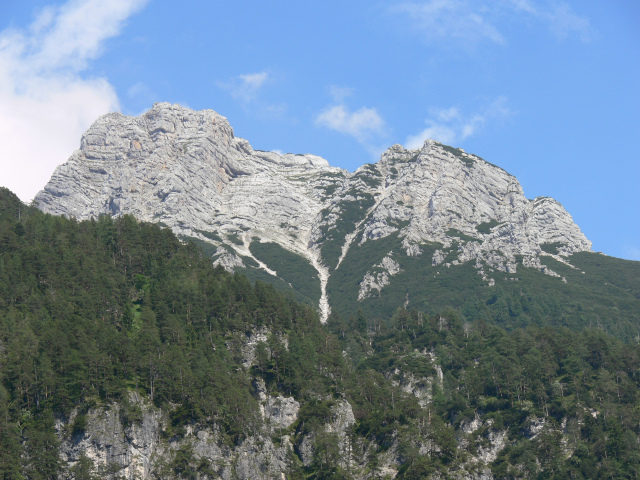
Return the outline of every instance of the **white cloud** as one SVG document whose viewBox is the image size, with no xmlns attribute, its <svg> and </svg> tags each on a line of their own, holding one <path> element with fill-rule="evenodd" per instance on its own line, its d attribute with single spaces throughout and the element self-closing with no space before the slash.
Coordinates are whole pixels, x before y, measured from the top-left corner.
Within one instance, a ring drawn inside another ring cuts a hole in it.
<svg viewBox="0 0 640 480">
<path fill-rule="evenodd" d="M 346 97 L 351 96 L 355 89 L 348 87 L 342 87 L 333 85 L 329 87 L 329 92 L 334 101 L 339 104 L 342 104 Z"/>
<path fill-rule="evenodd" d="M 268 79 L 268 74 L 265 72 L 259 72 L 261 73 L 239 75 L 241 80 L 242 80 L 244 88 L 250 91 L 257 91 L 264 83 Z"/>
<path fill-rule="evenodd" d="M 509 4 L 517 11 L 529 14 L 541 21 L 547 23 L 551 31 L 559 38 L 564 38 L 571 34 L 576 34 L 584 41 L 588 41 L 592 34 L 592 29 L 588 18 L 579 16 L 568 3 L 554 0 L 535 5 L 528 0 L 509 0 Z"/>
<path fill-rule="evenodd" d="M 218 83 L 218 86 L 229 91 L 234 99 L 240 100 L 245 103 L 248 103 L 252 101 L 257 97 L 257 93 L 269 78 L 269 74 L 265 71 L 261 72 L 248 74 L 242 74 L 235 78 L 231 81 L 226 83 Z"/>
<path fill-rule="evenodd" d="M 551 31 L 560 38 L 564 38 L 571 34 L 575 34 L 579 36 L 582 41 L 589 41 L 592 35 L 592 29 L 589 20 L 576 14 L 568 4 L 563 2 L 555 5 L 550 9 L 541 15 L 549 22 Z"/>
<path fill-rule="evenodd" d="M 414 135 L 408 136 L 405 142 L 406 149 L 420 149 L 427 139 L 433 139 L 445 144 L 450 145 L 456 143 L 457 139 L 457 133 L 452 128 L 430 121 L 426 122 L 430 125 L 420 132 Z"/>
<path fill-rule="evenodd" d="M 334 105 L 328 107 L 316 116 L 315 121 L 316 125 L 323 126 L 344 134 L 351 136 L 363 144 L 368 144 L 375 137 L 383 134 L 385 124 L 382 118 L 374 108 L 368 108 L 364 107 L 356 111 L 351 111 L 344 105 Z"/>
<path fill-rule="evenodd" d="M 478 112 L 467 115 L 462 114 L 457 107 L 451 107 L 446 109 L 436 108 L 429 109 L 430 117 L 424 122 L 427 124 L 426 128 L 416 134 L 408 136 L 405 142 L 405 146 L 410 149 L 421 148 L 426 139 L 433 139 L 445 144 L 454 145 L 459 143 L 469 137 L 474 135 L 484 127 L 488 121 L 496 121 L 503 120 L 512 114 L 508 106 L 506 97 L 499 97 Z"/>
<path fill-rule="evenodd" d="M 495 43 L 504 43 L 504 38 L 494 26 L 485 18 L 486 15 L 479 3 L 466 0 L 431 0 L 426 2 L 414 3 L 404 3 L 392 8 L 392 12 L 404 14 L 409 16 L 414 25 L 429 42 L 439 39 L 455 39 L 468 44 L 474 44 L 482 40 L 488 40 Z"/>
<path fill-rule="evenodd" d="M 341 100 L 353 93 L 353 89 L 345 87 L 331 87 L 329 90 L 336 103 L 325 108 L 315 118 L 315 124 L 355 138 L 376 160 L 385 149 L 383 140 L 387 135 L 388 126 L 376 109 L 364 107 L 354 111 L 350 110 Z"/>
<path fill-rule="evenodd" d="M 425 40 L 430 43 L 440 40 L 453 41 L 465 47 L 472 47 L 483 41 L 499 44 L 507 43 L 498 26 L 506 22 L 515 22 L 522 18 L 533 18 L 544 24 L 560 39 L 575 33 L 583 42 L 591 37 L 591 28 L 589 20 L 575 13 L 570 5 L 565 2 L 554 0 L 534 2 L 527 0 L 498 0 L 488 3 L 471 0 L 429 0 L 422 2 L 404 2 L 390 8 L 390 12 L 407 16 L 414 28 L 418 30 Z"/>
<path fill-rule="evenodd" d="M 146 4 L 148 0 L 71 0 L 60 7 L 46 7 L 26 30 L 8 29 L 0 33 L 0 160 L 1 172 L 0 183 L 14 191 L 21 199 L 28 201 L 45 185 L 57 165 L 65 161 L 78 145 L 81 135 L 98 116 L 119 108 L 118 98 L 112 86 L 103 78 L 83 78 L 81 74 L 86 68 L 89 61 L 100 55 L 105 40 L 118 34 L 127 18 Z"/>
<path fill-rule="evenodd" d="M 283 103 L 273 103 L 264 100 L 266 96 L 262 91 L 266 84 L 272 84 L 279 78 L 266 71 L 253 73 L 241 74 L 226 82 L 215 82 L 218 87 L 228 91 L 234 99 L 238 101 L 245 112 L 252 117 L 270 121 L 276 120 L 281 120 L 286 117 L 287 109 L 287 105 Z"/>
<path fill-rule="evenodd" d="M 434 111 L 438 119 L 445 122 L 456 120 L 460 118 L 461 116 L 459 109 L 456 107 L 451 107 L 448 109 L 439 109 Z"/>
</svg>

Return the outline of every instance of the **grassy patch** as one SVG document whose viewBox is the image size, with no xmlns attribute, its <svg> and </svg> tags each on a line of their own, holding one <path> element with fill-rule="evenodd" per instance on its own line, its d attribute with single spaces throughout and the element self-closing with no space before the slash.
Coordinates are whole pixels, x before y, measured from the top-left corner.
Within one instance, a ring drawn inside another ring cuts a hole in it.
<svg viewBox="0 0 640 480">
<path fill-rule="evenodd" d="M 227 235 L 228 240 L 237 245 L 243 245 L 243 243 L 239 236 L 236 234 L 231 234 Z"/>
<path fill-rule="evenodd" d="M 354 177 L 361 180 L 366 185 L 371 188 L 376 188 L 380 186 L 382 182 L 382 178 L 380 174 L 375 167 L 370 168 L 365 168 Z"/>
<path fill-rule="evenodd" d="M 248 263 L 247 259 L 243 258 L 245 265 L 253 264 L 257 268 L 245 268 L 235 269 L 236 272 L 246 276 L 253 284 L 258 280 L 262 282 L 273 285 L 277 290 L 291 294 L 293 298 L 297 301 L 311 305 L 317 306 L 317 302 L 301 293 L 282 279 L 271 275 L 258 267 L 256 263 L 252 260 Z"/>
<path fill-rule="evenodd" d="M 205 257 L 210 258 L 214 256 L 216 252 L 218 247 L 211 244 L 198 238 L 186 236 L 179 236 L 180 239 L 184 241 L 191 241 L 199 247 Z"/>
<path fill-rule="evenodd" d="M 441 144 L 439 144 L 444 150 L 458 158 L 461 161 L 469 168 L 473 166 L 475 162 L 475 160 L 466 154 L 463 150 L 453 147 Z"/>
<path fill-rule="evenodd" d="M 387 237 L 352 247 L 338 270 L 333 273 L 329 281 L 328 290 L 332 307 L 343 316 L 355 315 L 360 307 L 367 316 L 388 321 L 396 310 L 404 304 L 408 293 L 409 297 L 409 309 L 414 308 L 429 313 L 439 312 L 449 306 L 457 308 L 462 312 L 470 312 L 472 317 L 484 301 L 486 287 L 471 262 L 449 268 L 442 265 L 432 267 L 432 254 L 442 245 L 434 243 L 420 244 L 423 254 L 418 257 L 408 257 L 401 247 L 401 242 L 397 233 Z M 391 278 L 391 282 L 379 293 L 358 303 L 359 283 L 372 266 L 380 261 L 392 249 L 394 253 L 394 258 L 403 270 Z"/>
<path fill-rule="evenodd" d="M 224 241 L 223 240 L 220 236 L 215 233 L 196 229 L 195 231 L 201 234 L 205 237 L 212 240 L 220 242 Z"/>
<path fill-rule="evenodd" d="M 517 271 L 514 275 L 498 271 L 486 274 L 495 280 L 495 286 L 488 287 L 471 262 L 447 267 L 443 265 L 431 266 L 432 253 L 440 246 L 434 244 L 420 245 L 424 253 L 419 257 L 409 257 L 404 254 L 396 234 L 382 239 L 352 247 L 338 270 L 333 273 L 328 286 L 332 307 L 343 316 L 355 315 L 359 307 L 371 318 L 390 319 L 395 309 L 402 306 L 409 294 L 408 308 L 434 314 L 452 306 L 468 320 L 483 319 L 509 329 L 531 325 L 564 326 L 578 330 L 590 327 L 601 328 L 610 334 L 628 341 L 640 333 L 640 327 L 637 314 L 640 310 L 640 262 L 619 259 L 589 252 L 576 253 L 568 260 L 586 273 L 583 273 L 549 257 L 541 259 L 543 264 L 567 280 L 547 275 L 534 268 L 524 268 L 519 257 Z M 365 273 L 383 258 L 392 249 L 402 271 L 391 278 L 391 283 L 376 296 L 357 302 L 359 284 Z"/>
<path fill-rule="evenodd" d="M 491 221 L 481 223 L 476 226 L 476 230 L 481 233 L 485 234 L 489 234 L 491 231 L 491 229 L 500 224 L 499 223 L 498 221 L 494 219 L 489 220 Z"/>
<path fill-rule="evenodd" d="M 553 243 L 548 243 L 542 244 L 541 243 L 540 248 L 544 251 L 551 254 L 557 254 L 558 252 L 559 247 L 563 246 L 564 245 L 560 242 L 555 242 Z"/>
<path fill-rule="evenodd" d="M 476 241 L 479 242 L 480 240 L 474 237 L 472 237 L 456 229 L 449 229 L 446 233 L 447 236 L 452 237 L 457 237 L 466 242 L 472 241 Z"/>
<path fill-rule="evenodd" d="M 461 157 L 464 156 L 465 152 L 460 149 L 446 145 L 442 144 L 439 144 L 444 150 L 453 155 L 457 157 Z"/>
<path fill-rule="evenodd" d="M 338 188 L 340 186 L 337 184 L 332 184 L 334 185 L 329 185 L 325 187 L 324 188 L 324 195 L 328 197 L 333 195 Z"/>
<path fill-rule="evenodd" d="M 359 289 L 359 283 L 367 272 L 372 269 L 373 265 L 379 263 L 387 254 L 390 250 L 399 251 L 401 247 L 401 242 L 398 238 L 398 234 L 396 233 L 377 240 L 370 240 L 359 246 L 357 239 L 352 245 L 339 268 L 332 273 L 327 286 L 328 292 L 332 306 L 342 315 L 354 315 L 360 306 L 357 300 Z M 392 296 L 384 297 L 388 305 L 384 305 L 385 311 L 393 312 L 397 306 L 397 301 L 403 301 Z"/>
<path fill-rule="evenodd" d="M 255 241 L 250 244 L 250 251 L 255 257 L 266 264 L 270 269 L 274 270 L 283 281 L 292 285 L 293 289 L 299 292 L 303 296 L 312 300 L 316 306 L 320 298 L 320 282 L 316 271 L 305 258 L 287 250 L 275 243 L 261 243 Z"/>
<path fill-rule="evenodd" d="M 351 201 L 343 201 L 337 204 L 341 211 L 334 225 L 327 225 L 323 227 L 323 244 L 321 248 L 322 257 L 326 265 L 331 269 L 335 268 L 341 254 L 346 235 L 354 231 L 358 223 L 363 219 L 366 212 L 375 202 L 373 196 L 369 194 L 360 194 L 360 199 Z"/>
</svg>

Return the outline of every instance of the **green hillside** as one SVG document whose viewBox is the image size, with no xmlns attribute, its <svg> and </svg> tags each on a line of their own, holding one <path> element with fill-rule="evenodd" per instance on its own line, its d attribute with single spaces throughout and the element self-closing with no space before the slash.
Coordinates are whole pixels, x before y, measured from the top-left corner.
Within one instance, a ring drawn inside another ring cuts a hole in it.
<svg viewBox="0 0 640 480">
<path fill-rule="evenodd" d="M 361 245 L 355 242 L 340 266 L 330 278 L 328 289 L 333 309 L 343 316 L 353 315 L 360 309 L 366 314 L 385 321 L 408 300 L 408 307 L 431 313 L 437 313 L 447 307 L 453 307 L 468 320 L 483 320 L 496 323 L 507 329 L 532 325 L 566 326 L 578 330 L 588 327 L 600 328 L 613 335 L 630 341 L 640 335 L 640 262 L 619 259 L 592 252 L 576 253 L 567 259 L 577 270 L 548 257 L 542 257 L 542 263 L 561 276 L 555 278 L 532 268 L 524 267 L 519 257 L 516 274 L 485 269 L 487 277 L 495 280 L 495 287 L 484 282 L 471 262 L 446 267 L 447 259 L 440 265 L 432 266 L 432 255 L 441 244 L 421 245 L 424 254 L 418 257 L 408 257 L 396 233 L 382 239 L 370 240 Z M 361 302 L 357 302 L 360 281 L 371 266 L 380 262 L 391 250 L 402 271 L 390 279 L 391 283 Z M 458 248 L 455 242 L 449 251 L 453 252 Z"/>
<path fill-rule="evenodd" d="M 256 459 L 266 451 L 273 461 L 260 464 L 255 478 L 322 479 L 423 478 L 524 478 L 585 479 L 636 478 L 640 473 L 640 351 L 636 342 L 624 342 L 600 329 L 583 325 L 580 331 L 554 326 L 520 326 L 490 315 L 504 296 L 487 305 L 482 317 L 475 320 L 461 307 L 431 314 L 410 308 L 368 315 L 346 300 L 353 292 L 345 287 L 344 308 L 355 315 L 333 316 L 325 327 L 313 309 L 276 290 L 273 286 L 216 268 L 194 242 L 181 242 L 171 231 L 124 216 L 80 222 L 44 214 L 21 204 L 11 192 L 0 188 L 0 479 L 124 478 L 124 463 L 97 464 L 83 452 L 74 462 L 62 455 L 91 441 L 90 420 L 98 415 L 114 419 L 129 436 L 148 427 L 149 412 L 157 412 L 163 456 L 151 459 L 149 478 L 167 479 L 249 478 L 232 452 L 245 445 Z M 581 269 L 601 272 L 580 284 L 585 296 L 590 284 L 604 283 L 617 295 L 602 310 L 635 308 L 638 278 L 625 262 L 585 253 L 575 259 Z M 300 406 L 293 424 L 277 430 L 262 416 L 266 398 L 293 398 Z M 437 309 L 437 295 L 448 295 L 442 304 L 473 288 L 474 279 L 466 288 L 443 271 L 428 310 Z M 329 429 L 338 407 L 352 413 L 353 422 Z M 375 243 L 367 242 L 354 251 L 373 259 Z M 247 357 L 248 338 L 254 338 L 254 357 Z M 286 458 L 276 456 L 275 447 L 289 448 Z M 388 252 L 395 239 L 388 237 L 380 251 Z M 359 269 L 356 256 L 344 261 Z M 266 260 L 273 251 L 257 249 Z M 374 309 L 374 299 L 361 305 Z M 124 434 L 120 442 L 133 442 Z M 211 450 L 195 448 L 206 443 Z"/>
</svg>

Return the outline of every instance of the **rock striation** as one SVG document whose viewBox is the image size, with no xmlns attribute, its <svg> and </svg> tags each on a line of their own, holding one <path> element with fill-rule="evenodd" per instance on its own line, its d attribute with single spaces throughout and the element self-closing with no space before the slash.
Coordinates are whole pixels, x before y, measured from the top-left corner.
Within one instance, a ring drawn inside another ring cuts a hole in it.
<svg viewBox="0 0 640 480">
<path fill-rule="evenodd" d="M 591 244 L 561 204 L 549 197 L 526 199 L 517 178 L 477 156 L 428 140 L 421 149 L 411 150 L 398 145 L 390 147 L 376 164 L 367 164 L 352 173 L 333 166 L 319 156 L 284 154 L 254 150 L 246 140 L 234 136 L 233 130 L 226 118 L 211 110 L 196 111 L 162 102 L 137 118 L 114 113 L 100 117 L 82 137 L 80 148 L 58 169 L 36 199 L 43 212 L 83 219 L 109 214 L 115 216 L 130 214 L 141 220 L 163 224 L 181 236 L 212 244 L 213 260 L 227 269 L 257 269 L 291 284 L 269 258 L 256 255 L 255 243 L 274 244 L 299 257 L 316 272 L 311 282 L 318 282 L 320 294 L 317 305 L 324 321 L 332 308 L 326 284 L 355 246 L 397 235 L 401 251 L 384 251 L 361 278 L 356 301 L 362 301 L 393 282 L 401 268 L 394 257 L 400 253 L 421 262 L 450 266 L 471 262 L 489 285 L 495 280 L 486 277 L 485 271 L 515 272 L 519 263 L 550 275 L 556 274 L 543 263 L 547 255 L 566 264 L 571 253 L 591 250 Z M 424 244 L 439 246 L 425 259 Z"/>
</svg>

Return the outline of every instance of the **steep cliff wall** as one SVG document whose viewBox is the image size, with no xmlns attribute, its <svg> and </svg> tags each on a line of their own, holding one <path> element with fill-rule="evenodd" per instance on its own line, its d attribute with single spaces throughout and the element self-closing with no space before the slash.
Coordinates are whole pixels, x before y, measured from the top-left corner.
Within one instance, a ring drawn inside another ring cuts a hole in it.
<svg viewBox="0 0 640 480">
<path fill-rule="evenodd" d="M 84 219 L 105 214 L 131 214 L 142 220 L 161 223 L 172 228 L 177 234 L 211 244 L 215 252 L 214 260 L 228 269 L 244 268 L 260 270 L 305 292 L 317 290 L 319 298 L 310 295 L 326 321 L 333 303 L 327 289 L 330 277 L 351 253 L 353 247 L 396 235 L 400 243 L 394 247 L 421 263 L 456 265 L 471 262 L 489 285 L 496 281 L 485 277 L 488 269 L 514 273 L 520 264 L 554 276 L 558 275 L 544 264 L 546 256 L 567 264 L 566 257 L 574 252 L 588 251 L 592 246 L 558 201 L 545 197 L 528 200 L 516 177 L 472 154 L 428 140 L 420 150 L 408 150 L 396 144 L 387 150 L 376 164 L 366 164 L 353 173 L 334 167 L 318 156 L 255 151 L 246 140 L 235 137 L 227 120 L 212 110 L 195 111 L 161 102 L 139 118 L 110 113 L 98 119 L 82 138 L 81 147 L 60 167 L 36 198 L 42 211 Z M 360 286 L 352 301 L 362 301 L 396 280 L 394 251 L 382 252 L 389 260 L 383 263 L 371 262 L 369 271 L 357 280 Z M 313 268 L 314 273 L 304 278 L 305 285 L 294 275 L 286 275 L 272 256 L 258 254 L 256 244 L 275 244 Z M 426 243 L 440 245 L 428 258 L 421 257 Z"/>
</svg>

